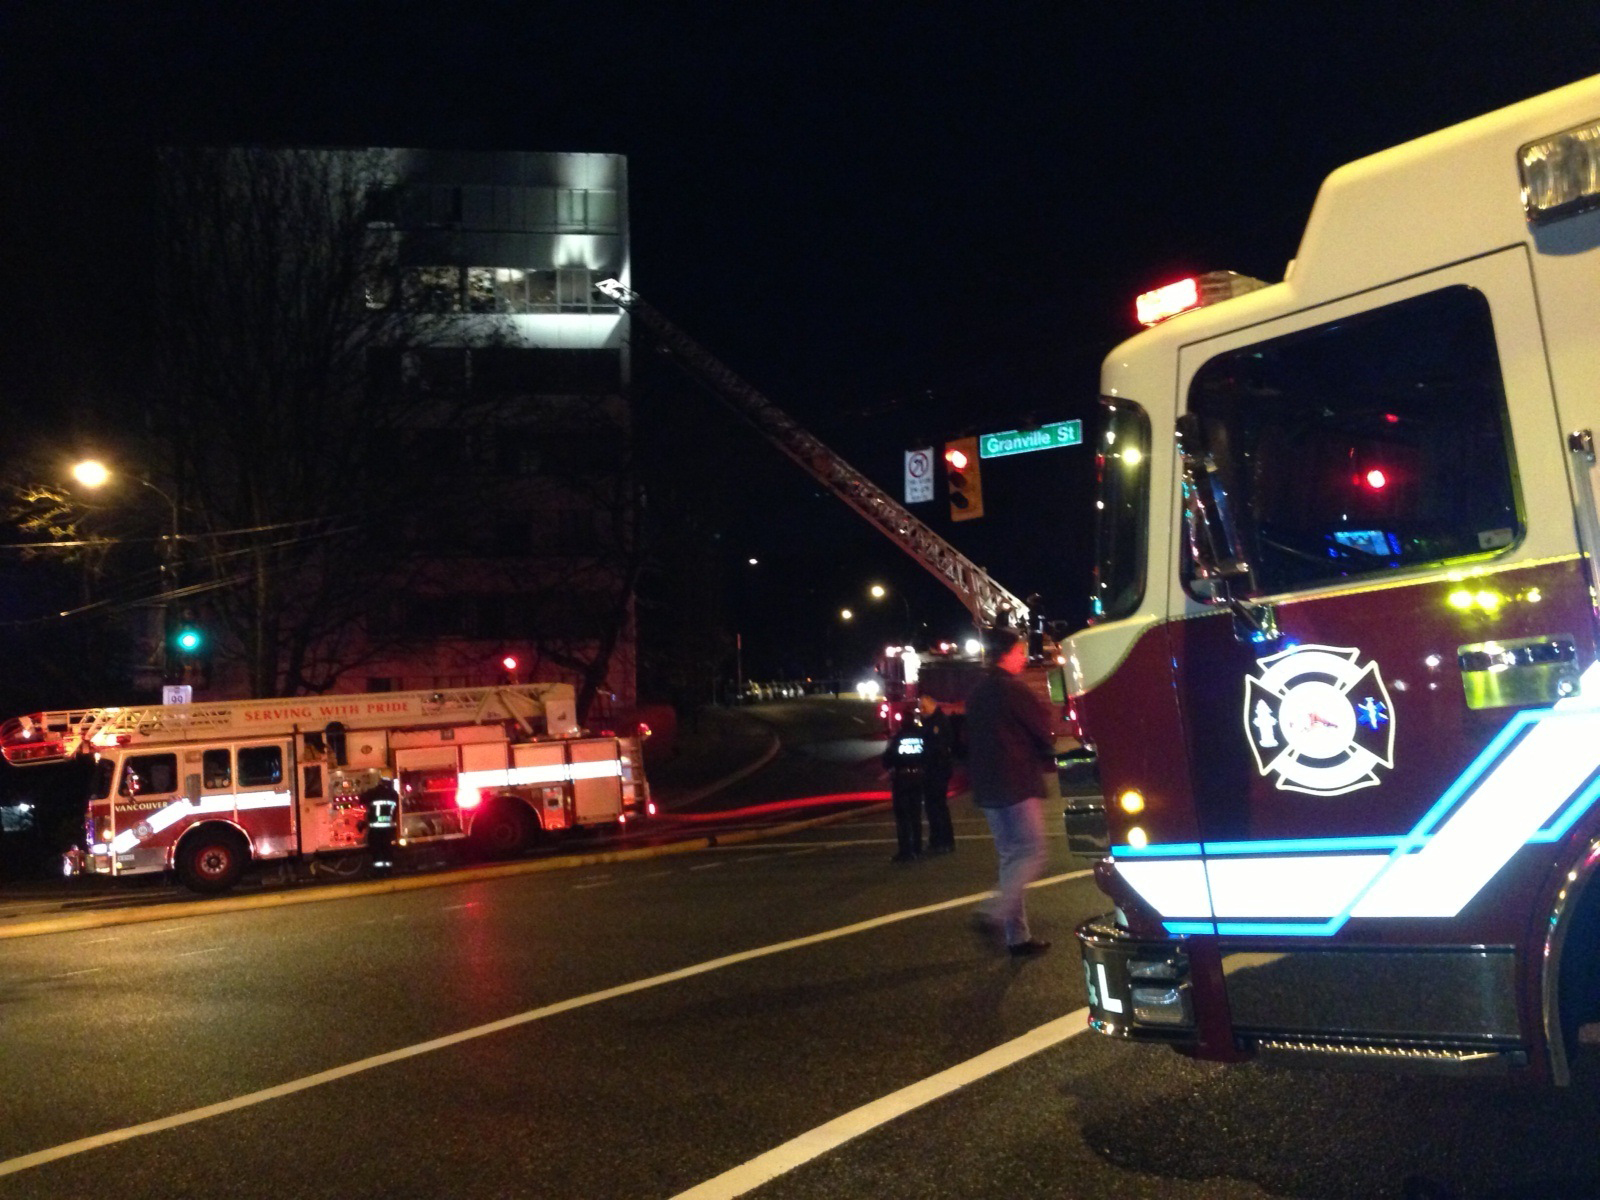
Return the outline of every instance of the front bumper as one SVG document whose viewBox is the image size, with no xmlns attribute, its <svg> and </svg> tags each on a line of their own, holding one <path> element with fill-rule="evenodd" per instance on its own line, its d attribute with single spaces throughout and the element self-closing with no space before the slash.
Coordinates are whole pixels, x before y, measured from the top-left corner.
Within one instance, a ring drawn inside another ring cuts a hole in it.
<svg viewBox="0 0 1600 1200">
<path fill-rule="evenodd" d="M 1197 1039 L 1188 953 L 1178 941 L 1148 941 L 1135 938 L 1106 916 L 1085 921 L 1076 931 L 1083 957 L 1091 1026 L 1103 1034 L 1133 1040 L 1188 1043 Z"/>
</svg>

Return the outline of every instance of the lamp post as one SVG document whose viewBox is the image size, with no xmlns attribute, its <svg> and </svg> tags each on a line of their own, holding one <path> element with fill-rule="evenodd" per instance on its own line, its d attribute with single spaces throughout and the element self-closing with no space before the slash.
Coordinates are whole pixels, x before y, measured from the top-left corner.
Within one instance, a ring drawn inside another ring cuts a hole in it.
<svg viewBox="0 0 1600 1200">
<path fill-rule="evenodd" d="M 903 591 L 897 590 L 891 593 L 890 589 L 880 583 L 873 583 L 868 590 L 868 594 L 873 601 L 882 601 L 892 594 L 900 600 L 904 610 L 906 626 L 906 640 L 913 640 L 916 632 L 916 626 L 912 616 L 909 601 Z"/>
<path fill-rule="evenodd" d="M 140 475 L 125 475 L 130 479 L 158 495 L 167 505 L 170 515 L 169 532 L 163 536 L 159 568 L 161 585 L 163 680 L 170 675 L 170 649 L 166 641 L 171 632 L 171 612 L 174 594 L 178 586 L 181 522 L 179 505 L 170 494 Z M 83 486 L 92 490 L 105 486 L 119 476 L 99 460 L 85 459 L 74 464 L 71 469 L 72 477 Z M 196 639 L 194 643 L 183 647 L 187 652 L 198 648 L 198 634 L 192 632 L 188 635 Z"/>
</svg>

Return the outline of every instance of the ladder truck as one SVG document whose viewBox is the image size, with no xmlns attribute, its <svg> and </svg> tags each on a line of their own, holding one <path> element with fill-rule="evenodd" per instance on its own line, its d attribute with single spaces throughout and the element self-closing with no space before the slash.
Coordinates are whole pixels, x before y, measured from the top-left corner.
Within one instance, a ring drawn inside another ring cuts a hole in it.
<svg viewBox="0 0 1600 1200">
<path fill-rule="evenodd" d="M 978 629 L 1004 624 L 1029 629 L 1031 605 L 1003 586 L 755 388 L 678 327 L 638 293 L 614 278 L 599 282 L 596 287 L 641 323 L 676 364 L 831 494 L 842 501 L 954 593 L 969 610 Z M 1049 700 L 1063 737 L 1073 736 L 1066 714 L 1064 678 L 1054 646 L 1040 646 L 1024 676 Z M 905 680 L 901 662 L 887 662 L 884 673 L 890 693 L 880 711 L 890 734 L 917 698 L 916 682 Z M 937 696 L 942 707 L 958 720 L 966 688 L 962 685 Z M 976 661 L 950 660 L 949 678 L 968 678 L 978 665 Z M 941 662 L 930 658 L 923 668 Z"/>
<path fill-rule="evenodd" d="M 978 627 L 999 624 L 1027 625 L 1029 607 L 891 497 L 694 340 L 636 292 L 614 278 L 598 282 L 597 288 L 645 326 L 682 369 L 707 387 L 724 404 L 833 495 L 844 502 L 948 587 L 969 608 Z"/>
<path fill-rule="evenodd" d="M 637 738 L 588 735 L 576 725 L 573 686 L 551 683 L 490 688 L 317 696 L 162 706 L 98 708 L 28 714 L 0 724 L 0 753 L 13 767 L 92 761 L 84 844 L 67 855 L 68 871 L 118 877 L 172 871 L 192 891 L 221 892 L 234 887 L 249 864 L 280 861 L 359 871 L 367 845 L 365 793 L 386 780 L 399 795 L 395 842 L 402 847 L 471 839 L 483 852 L 500 855 L 520 850 L 542 834 L 579 827 L 620 824 L 653 811 Z"/>
</svg>

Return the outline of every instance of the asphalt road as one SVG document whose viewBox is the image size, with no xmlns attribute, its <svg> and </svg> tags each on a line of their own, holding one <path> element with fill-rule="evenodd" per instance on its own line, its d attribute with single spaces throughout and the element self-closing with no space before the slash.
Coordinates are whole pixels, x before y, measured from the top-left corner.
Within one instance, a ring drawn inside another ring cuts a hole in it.
<svg viewBox="0 0 1600 1200">
<path fill-rule="evenodd" d="M 1030 896 L 1036 932 L 1057 942 L 1043 958 L 1019 963 L 984 951 L 967 930 L 967 913 L 991 881 L 992 849 L 977 813 L 958 800 L 956 855 L 893 867 L 891 826 L 881 810 L 744 844 L 468 882 L 390 893 L 0 941 L 0 1196 L 587 1197 L 930 1197 L 1593 1196 L 1600 1168 L 1595 1096 L 1492 1084 L 1215 1067 L 1082 1033 L 1083 985 L 1070 927 L 1104 905 L 1054 839 L 1051 874 Z M 871 770 L 863 748 L 814 742 L 771 763 L 781 783 L 858 782 Z M 765 796 L 759 774 L 742 784 L 741 804 Z"/>
</svg>

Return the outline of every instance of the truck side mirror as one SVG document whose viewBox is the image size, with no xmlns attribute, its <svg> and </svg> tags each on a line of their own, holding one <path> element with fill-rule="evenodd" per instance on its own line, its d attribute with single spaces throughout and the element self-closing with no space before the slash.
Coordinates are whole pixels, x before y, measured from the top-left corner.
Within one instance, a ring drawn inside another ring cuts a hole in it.
<svg viewBox="0 0 1600 1200">
<path fill-rule="evenodd" d="M 1274 640 L 1278 635 L 1272 607 L 1240 599 L 1235 590 L 1256 591 L 1256 575 L 1245 555 L 1233 509 L 1234 501 L 1228 480 L 1232 464 L 1225 455 L 1213 454 L 1199 415 L 1190 411 L 1180 416 L 1176 424 L 1183 485 L 1185 540 L 1192 573 L 1191 592 L 1208 603 L 1228 605 L 1251 640 Z"/>
</svg>

